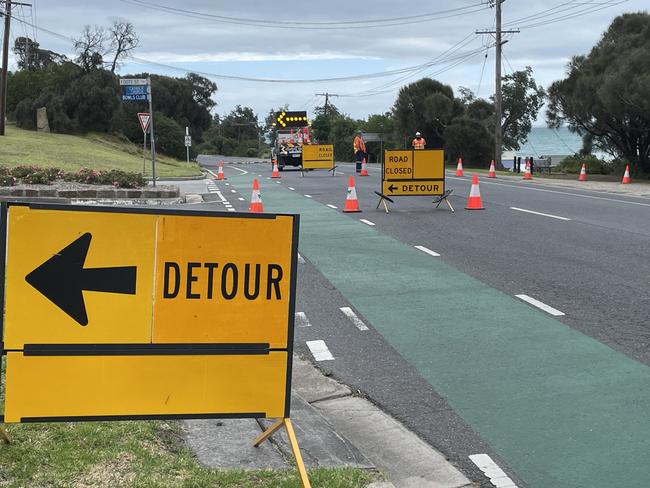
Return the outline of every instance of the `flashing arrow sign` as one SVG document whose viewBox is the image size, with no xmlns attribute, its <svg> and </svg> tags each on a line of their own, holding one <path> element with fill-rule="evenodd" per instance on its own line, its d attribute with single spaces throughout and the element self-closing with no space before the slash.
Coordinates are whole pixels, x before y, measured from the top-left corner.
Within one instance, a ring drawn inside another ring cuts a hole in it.
<svg viewBox="0 0 650 488">
<path fill-rule="evenodd" d="M 136 280 L 137 270 L 136 266 L 84 269 L 84 265 L 92 238 L 91 233 L 85 233 L 26 276 L 25 280 L 83 327 L 89 324 L 83 294 L 83 290 L 108 293 L 128 294 L 132 295 L 136 293 Z"/>
</svg>

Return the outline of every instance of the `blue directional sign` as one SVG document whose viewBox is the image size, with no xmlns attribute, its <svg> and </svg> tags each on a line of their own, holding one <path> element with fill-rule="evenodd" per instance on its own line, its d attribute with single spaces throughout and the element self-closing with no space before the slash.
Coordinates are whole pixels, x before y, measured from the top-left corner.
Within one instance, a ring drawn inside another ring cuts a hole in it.
<svg viewBox="0 0 650 488">
<path fill-rule="evenodd" d="M 148 101 L 147 88 L 149 88 L 145 85 L 127 85 L 122 87 L 122 101 Z"/>
</svg>

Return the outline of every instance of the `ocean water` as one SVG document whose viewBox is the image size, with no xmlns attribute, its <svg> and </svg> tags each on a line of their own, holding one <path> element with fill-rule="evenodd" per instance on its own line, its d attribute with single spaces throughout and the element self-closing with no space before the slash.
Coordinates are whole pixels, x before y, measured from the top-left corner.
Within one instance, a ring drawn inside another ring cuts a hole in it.
<svg viewBox="0 0 650 488">
<path fill-rule="evenodd" d="M 582 147 L 582 140 L 580 136 L 571 132 L 567 128 L 553 129 L 545 127 L 533 127 L 529 135 L 528 142 L 522 145 L 520 150 L 516 152 L 517 156 L 525 157 L 532 156 L 538 158 L 551 155 L 572 155 L 579 151 Z"/>
</svg>

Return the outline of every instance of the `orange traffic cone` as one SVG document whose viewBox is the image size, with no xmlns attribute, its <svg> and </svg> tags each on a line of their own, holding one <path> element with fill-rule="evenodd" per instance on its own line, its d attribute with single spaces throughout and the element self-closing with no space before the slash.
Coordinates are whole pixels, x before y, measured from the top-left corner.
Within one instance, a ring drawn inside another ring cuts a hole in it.
<svg viewBox="0 0 650 488">
<path fill-rule="evenodd" d="M 586 165 L 587 164 L 583 163 L 581 169 L 578 180 L 582 182 L 587 180 Z"/>
<path fill-rule="evenodd" d="M 361 212 L 358 201 L 355 185 L 354 177 L 350 175 L 348 185 L 347 196 L 344 209 L 343 211 L 347 213 Z"/>
<path fill-rule="evenodd" d="M 224 174 L 223 167 L 223 162 L 221 161 L 219 161 L 218 171 L 217 176 L 217 180 L 224 180 L 226 179 Z"/>
<path fill-rule="evenodd" d="M 626 167 L 622 182 L 622 184 L 627 184 L 631 183 L 630 173 L 629 170 L 629 163 Z"/>
<path fill-rule="evenodd" d="M 468 200 L 467 206 L 465 208 L 469 210 L 484 210 L 480 193 L 479 182 L 478 175 L 474 174 L 471 188 L 470 193 Z"/>
<path fill-rule="evenodd" d="M 459 157 L 457 166 L 456 175 L 457 177 L 461 177 L 464 176 L 463 166 L 462 162 L 462 158 L 460 158 Z"/>
<path fill-rule="evenodd" d="M 253 188 L 250 206 L 249 207 L 249 211 L 256 213 L 263 213 L 264 211 L 263 203 L 261 197 L 259 183 L 257 179 L 253 179 Z"/>
<path fill-rule="evenodd" d="M 492 159 L 490 166 L 488 174 L 488 178 L 496 178 L 495 165 L 494 159 L 493 161 Z"/>
<path fill-rule="evenodd" d="M 277 161 L 277 159 L 274 159 L 273 162 L 273 169 L 271 178 L 275 179 L 279 179 L 281 178 L 279 172 Z"/>
<path fill-rule="evenodd" d="M 531 172 L 530 163 L 528 160 L 526 163 L 524 177 L 523 175 L 523 180 L 532 180 L 533 178 Z"/>
<path fill-rule="evenodd" d="M 369 174 L 367 168 L 367 164 L 365 156 L 362 161 L 361 170 L 359 176 L 369 176 Z"/>
</svg>

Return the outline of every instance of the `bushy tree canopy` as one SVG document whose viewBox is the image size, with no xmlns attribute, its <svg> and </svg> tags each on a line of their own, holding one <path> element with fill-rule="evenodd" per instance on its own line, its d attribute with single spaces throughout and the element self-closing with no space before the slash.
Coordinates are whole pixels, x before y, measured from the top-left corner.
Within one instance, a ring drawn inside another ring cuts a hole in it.
<svg viewBox="0 0 650 488">
<path fill-rule="evenodd" d="M 587 56 L 575 56 L 567 67 L 567 77 L 552 84 L 549 90 L 549 107 L 547 111 L 547 121 L 550 127 L 558 127 L 565 123 L 573 130 L 584 136 L 590 134 L 595 145 L 628 161 L 634 173 L 650 173 L 650 13 L 625 14 L 616 18 L 596 45 Z"/>
</svg>

